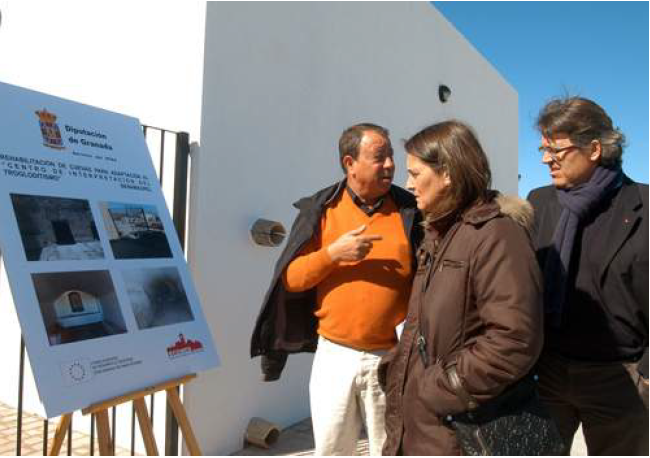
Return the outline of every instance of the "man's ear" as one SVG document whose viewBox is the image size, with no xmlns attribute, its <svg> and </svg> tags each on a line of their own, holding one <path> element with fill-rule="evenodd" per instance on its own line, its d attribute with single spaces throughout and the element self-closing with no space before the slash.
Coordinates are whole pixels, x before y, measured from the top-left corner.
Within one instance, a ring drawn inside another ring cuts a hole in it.
<svg viewBox="0 0 650 458">
<path fill-rule="evenodd" d="M 591 143 L 591 149 L 589 159 L 594 162 L 599 162 L 602 156 L 602 145 L 600 141 L 598 140 L 593 140 Z"/>
<path fill-rule="evenodd" d="M 354 161 L 354 159 L 349 155 L 345 155 L 343 159 L 343 165 L 347 174 L 350 170 L 350 167 L 353 165 Z"/>
</svg>

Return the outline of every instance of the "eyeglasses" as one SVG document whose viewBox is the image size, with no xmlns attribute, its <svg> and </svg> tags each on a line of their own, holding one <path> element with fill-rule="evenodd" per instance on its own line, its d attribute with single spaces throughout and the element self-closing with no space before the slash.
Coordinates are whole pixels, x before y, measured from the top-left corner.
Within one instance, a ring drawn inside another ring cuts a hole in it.
<svg viewBox="0 0 650 458">
<path fill-rule="evenodd" d="M 579 148 L 579 146 L 574 145 L 570 145 L 562 148 L 555 148 L 548 146 L 540 146 L 538 149 L 540 153 L 544 156 L 548 154 L 552 160 L 558 162 L 563 160 L 566 154 L 570 150 Z"/>
</svg>

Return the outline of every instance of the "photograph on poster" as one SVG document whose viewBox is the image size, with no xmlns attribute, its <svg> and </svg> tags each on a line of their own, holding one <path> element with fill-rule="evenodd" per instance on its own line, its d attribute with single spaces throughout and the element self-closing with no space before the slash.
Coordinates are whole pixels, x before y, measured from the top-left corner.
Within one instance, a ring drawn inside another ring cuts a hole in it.
<svg viewBox="0 0 650 458">
<path fill-rule="evenodd" d="M 32 277 L 49 343 L 51 346 L 121 334 L 127 331 L 109 270 L 92 271 L 43 273 L 33 273 Z"/>
<path fill-rule="evenodd" d="M 111 246 L 115 259 L 162 258 L 172 257 L 171 251 L 158 210 L 154 205 L 118 203 L 112 202 L 100 202 L 99 205 Z"/>
<path fill-rule="evenodd" d="M 104 254 L 88 200 L 33 195 L 17 194 L 12 193 L 11 198 L 27 261 L 91 260 L 104 258 Z"/>
<path fill-rule="evenodd" d="M 139 329 L 144 329 L 190 321 L 194 320 L 190 305 L 177 269 L 173 267 L 165 267 L 161 268 L 151 268 L 129 269 L 122 272 L 132 309 Z"/>
</svg>

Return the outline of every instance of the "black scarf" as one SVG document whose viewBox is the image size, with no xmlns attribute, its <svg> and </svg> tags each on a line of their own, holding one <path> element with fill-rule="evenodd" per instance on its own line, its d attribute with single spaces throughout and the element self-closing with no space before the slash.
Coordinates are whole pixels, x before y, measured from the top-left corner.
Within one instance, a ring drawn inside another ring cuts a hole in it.
<svg viewBox="0 0 650 458">
<path fill-rule="evenodd" d="M 544 300 L 546 316 L 555 327 L 559 327 L 561 323 L 563 310 L 566 302 L 569 271 L 575 238 L 580 224 L 589 215 L 622 184 L 623 173 L 621 169 L 608 169 L 598 165 L 588 182 L 565 190 L 561 189 L 556 189 L 558 200 L 563 209 L 554 233 L 552 245 L 546 258 L 544 269 Z"/>
</svg>

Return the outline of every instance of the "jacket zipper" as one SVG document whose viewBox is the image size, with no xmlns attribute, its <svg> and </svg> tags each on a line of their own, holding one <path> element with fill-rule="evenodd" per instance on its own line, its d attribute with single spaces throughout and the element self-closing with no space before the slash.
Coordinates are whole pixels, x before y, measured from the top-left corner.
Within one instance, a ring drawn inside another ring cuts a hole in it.
<svg viewBox="0 0 650 458">
<path fill-rule="evenodd" d="M 418 325 L 418 336 L 416 344 L 425 369 L 429 366 L 429 358 L 426 349 L 426 339 L 422 330 L 421 324 L 422 312 L 422 307 L 424 300 L 424 296 L 430 282 L 430 277 L 435 270 L 443 265 L 441 259 L 444 252 L 462 223 L 458 221 L 447 233 L 439 245 L 438 249 L 434 251 L 435 255 L 432 257 L 431 264 L 423 279 L 417 315 Z M 440 362 L 442 358 L 436 358 L 436 363 Z"/>
<path fill-rule="evenodd" d="M 425 369 L 429 366 L 429 362 L 428 355 L 426 351 L 426 341 L 424 337 L 422 337 L 421 332 L 416 341 L 416 345 L 417 345 L 420 356 Z"/>
<path fill-rule="evenodd" d="M 437 270 L 442 271 L 444 266 L 456 268 L 463 267 L 465 263 L 462 261 L 442 260 L 442 256 L 457 231 L 462 223 L 458 222 L 456 226 L 451 228 L 440 244 L 438 249 L 435 254 L 431 269 L 427 273 L 426 278 L 423 279 L 423 285 L 418 310 L 418 336 L 416 344 L 425 369 L 429 366 L 429 358 L 426 349 L 426 340 L 423 335 L 421 325 L 422 307 L 424 299 L 424 294 L 430 282 L 428 277 Z M 479 427 L 473 433 L 482 452 L 482 456 L 490 456 L 492 453 Z M 442 358 L 436 357 L 436 364 L 442 361 Z M 467 413 L 472 418 L 471 411 Z"/>
</svg>

